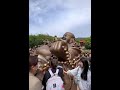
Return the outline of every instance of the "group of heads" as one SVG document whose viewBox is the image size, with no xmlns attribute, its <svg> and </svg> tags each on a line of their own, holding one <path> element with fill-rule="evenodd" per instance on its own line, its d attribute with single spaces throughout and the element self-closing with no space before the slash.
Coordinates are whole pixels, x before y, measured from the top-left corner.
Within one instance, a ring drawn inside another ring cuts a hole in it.
<svg viewBox="0 0 120 90">
<path fill-rule="evenodd" d="M 33 72 L 31 73 L 36 74 L 37 70 L 39 69 L 38 64 L 38 58 L 35 54 L 35 56 L 29 56 L 29 72 Z M 83 68 L 84 71 L 87 72 L 89 67 L 89 64 L 87 58 L 83 57 L 82 57 L 78 63 L 78 67 L 79 65 L 82 69 Z M 50 67 L 52 68 L 56 68 L 58 65 L 58 58 L 54 55 L 52 54 L 50 58 Z"/>
<path fill-rule="evenodd" d="M 29 72 L 33 72 L 31 73 L 36 74 L 36 72 L 39 68 L 39 63 L 38 56 L 36 55 L 33 56 L 29 55 Z M 55 55 L 51 55 L 51 57 L 49 59 L 50 63 L 50 67 L 55 68 L 57 67 L 58 63 L 58 59 Z"/>
<path fill-rule="evenodd" d="M 29 59 L 29 70 L 33 72 L 34 74 L 35 72 L 39 67 L 37 66 L 39 66 L 38 63 L 38 57 L 36 56 L 30 56 Z M 67 32 L 63 35 L 62 39 L 68 43 L 69 43 L 69 44 L 74 42 L 75 41 L 75 37 L 72 33 L 68 32 Z M 55 55 L 51 55 L 51 57 L 49 59 L 50 63 L 50 67 L 55 68 L 56 68 L 56 67 L 58 64 L 58 59 Z M 85 71 L 86 69 L 87 71 L 86 67 L 87 69 L 89 67 L 87 59 L 84 57 L 80 59 L 79 63 L 78 63 L 81 68 L 85 68 Z M 46 49 L 41 52 L 43 53 L 45 50 L 49 50 L 47 49 Z M 41 48 L 43 48 L 42 46 Z M 46 53 L 46 52 L 45 51 L 45 53 Z M 41 54 L 41 55 L 42 55 L 43 54 Z M 44 57 L 44 54 L 43 55 Z"/>
</svg>

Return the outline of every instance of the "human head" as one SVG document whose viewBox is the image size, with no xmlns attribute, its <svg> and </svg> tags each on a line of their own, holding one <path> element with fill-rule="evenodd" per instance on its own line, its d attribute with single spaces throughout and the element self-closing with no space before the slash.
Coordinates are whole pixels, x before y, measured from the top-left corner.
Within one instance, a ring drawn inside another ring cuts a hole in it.
<svg viewBox="0 0 120 90">
<path fill-rule="evenodd" d="M 36 55 L 34 56 L 29 56 L 29 72 L 33 73 L 35 75 L 38 68 L 37 64 L 38 66 L 38 60 Z"/>
<path fill-rule="evenodd" d="M 53 54 L 52 53 L 50 60 L 50 64 L 52 68 L 56 68 L 58 64 L 58 58 Z"/>
</svg>

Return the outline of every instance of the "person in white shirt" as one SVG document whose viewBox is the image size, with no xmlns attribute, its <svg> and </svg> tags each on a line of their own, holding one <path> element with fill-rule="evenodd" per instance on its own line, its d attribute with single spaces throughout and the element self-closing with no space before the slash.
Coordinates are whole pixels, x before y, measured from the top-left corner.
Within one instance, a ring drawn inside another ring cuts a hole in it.
<svg viewBox="0 0 120 90">
<path fill-rule="evenodd" d="M 89 69 L 89 65 L 87 59 L 88 58 L 82 57 L 79 62 L 77 67 L 71 70 L 65 71 L 63 72 L 74 77 L 75 82 L 78 86 L 80 90 L 91 90 L 91 71 Z"/>
</svg>

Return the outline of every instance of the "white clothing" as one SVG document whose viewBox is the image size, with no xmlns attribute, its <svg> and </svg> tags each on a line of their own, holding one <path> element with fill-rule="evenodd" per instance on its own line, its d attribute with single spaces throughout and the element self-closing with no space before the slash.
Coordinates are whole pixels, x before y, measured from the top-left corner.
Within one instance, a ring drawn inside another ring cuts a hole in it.
<svg viewBox="0 0 120 90">
<path fill-rule="evenodd" d="M 79 86 L 80 90 L 91 90 L 91 72 L 92 71 L 88 70 L 87 77 L 87 81 L 83 80 L 81 77 L 82 69 L 78 66 L 77 68 L 70 70 L 67 71 L 67 74 L 70 75 L 74 76 L 75 82 L 78 86 Z"/>
</svg>

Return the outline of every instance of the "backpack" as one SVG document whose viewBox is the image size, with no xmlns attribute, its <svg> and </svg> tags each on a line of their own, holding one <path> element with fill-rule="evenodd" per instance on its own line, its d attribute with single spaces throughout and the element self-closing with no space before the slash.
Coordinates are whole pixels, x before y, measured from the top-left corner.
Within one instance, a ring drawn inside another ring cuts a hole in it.
<svg viewBox="0 0 120 90">
<path fill-rule="evenodd" d="M 54 74 L 51 70 L 50 68 L 49 70 L 48 70 L 51 76 L 48 80 L 46 84 L 46 90 L 64 90 L 64 86 L 63 81 L 60 76 L 58 76 L 59 69 L 58 68 Z"/>
</svg>

